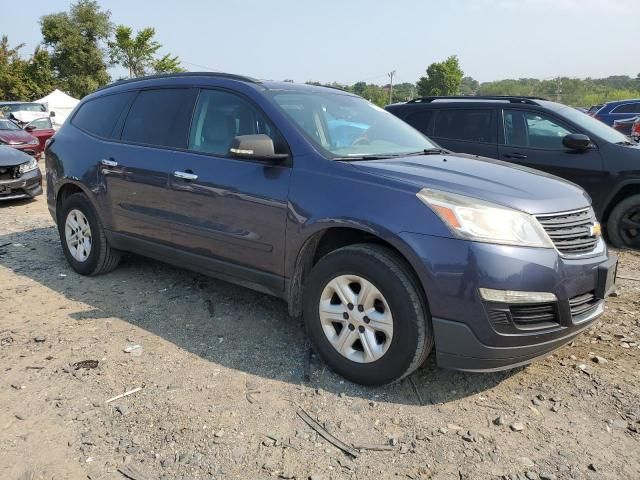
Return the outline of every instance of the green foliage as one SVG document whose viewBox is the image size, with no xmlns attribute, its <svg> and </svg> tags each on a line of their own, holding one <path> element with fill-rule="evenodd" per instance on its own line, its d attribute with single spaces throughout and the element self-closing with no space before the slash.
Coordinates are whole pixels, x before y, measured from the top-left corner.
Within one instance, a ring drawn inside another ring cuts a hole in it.
<svg viewBox="0 0 640 480">
<path fill-rule="evenodd" d="M 73 96 L 81 97 L 108 83 L 110 79 L 108 74 L 102 46 L 107 40 L 112 31 L 112 25 L 110 21 L 110 12 L 101 10 L 97 2 L 93 0 L 79 0 L 71 6 L 69 12 L 62 12 L 43 16 L 40 21 L 44 44 L 49 50 L 52 65 L 63 88 Z"/>
<path fill-rule="evenodd" d="M 44 49 L 37 45 L 33 55 L 27 65 L 26 72 L 26 79 L 25 81 L 28 86 L 29 92 L 27 99 L 31 100 L 43 97 L 49 94 L 59 85 L 54 71 L 49 53 Z"/>
<path fill-rule="evenodd" d="M 417 83 L 417 88 L 419 96 L 444 95 L 456 95 L 460 94 L 462 80 L 464 73 L 460 67 L 457 56 L 454 55 L 449 57 L 443 62 L 432 63 L 426 70 L 426 76 L 421 77 Z"/>
<path fill-rule="evenodd" d="M 478 81 L 469 76 L 464 76 L 461 81 L 460 94 L 463 95 L 475 95 L 479 89 L 480 85 Z"/>
<path fill-rule="evenodd" d="M 25 83 L 27 65 L 26 61 L 21 59 L 19 52 L 24 46 L 24 44 L 20 44 L 14 47 L 10 47 L 8 36 L 3 35 L 0 41 L 0 98 L 10 100 L 19 100 L 25 98 L 30 94 Z"/>
<path fill-rule="evenodd" d="M 152 66 L 154 73 L 177 73 L 182 72 L 185 70 L 181 67 L 181 63 L 178 56 L 172 56 L 169 54 L 153 61 Z"/>
<path fill-rule="evenodd" d="M 124 25 L 118 25 L 115 30 L 114 40 L 108 42 L 109 50 L 109 57 L 111 62 L 122 66 L 129 70 L 129 78 L 143 76 L 151 66 L 154 61 L 154 55 L 161 46 L 157 41 L 153 40 L 155 33 L 153 28 L 145 28 L 139 31 L 134 37 L 132 28 Z"/>
</svg>

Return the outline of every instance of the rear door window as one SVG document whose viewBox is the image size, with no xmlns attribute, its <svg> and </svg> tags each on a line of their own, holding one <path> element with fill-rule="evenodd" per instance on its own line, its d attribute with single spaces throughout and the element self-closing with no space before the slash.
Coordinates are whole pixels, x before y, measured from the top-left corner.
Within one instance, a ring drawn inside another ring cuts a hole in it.
<svg viewBox="0 0 640 480">
<path fill-rule="evenodd" d="M 630 103 L 621 105 L 613 109 L 614 110 L 610 113 L 621 114 L 629 114 L 640 113 L 640 102 L 636 103 Z"/>
<path fill-rule="evenodd" d="M 493 109 L 444 109 L 439 111 L 435 121 L 434 137 L 447 139 L 486 143 L 496 143 L 497 132 Z"/>
<path fill-rule="evenodd" d="M 123 112 L 124 108 L 128 105 L 136 92 L 125 92 L 123 93 L 103 96 L 95 99 L 90 100 L 83 104 L 76 113 L 71 121 L 73 125 L 87 132 L 100 137 L 107 138 L 112 138 L 115 125 Z"/>
<path fill-rule="evenodd" d="M 563 149 L 562 139 L 573 132 L 567 127 L 562 125 L 555 119 L 539 112 L 504 109 L 504 126 L 505 144 L 511 146 L 525 147 L 547 149 Z"/>
<path fill-rule="evenodd" d="M 123 141 L 161 147 L 186 148 L 189 127 L 194 104 L 197 93 L 197 89 L 168 88 L 164 89 L 146 90 L 140 91 L 132 105 L 124 125 L 121 138 Z"/>
<path fill-rule="evenodd" d="M 408 114 L 404 119 L 405 121 L 419 131 L 426 135 L 430 135 L 430 123 L 433 116 L 433 110 L 423 110 L 421 111 L 415 111 Z"/>
</svg>

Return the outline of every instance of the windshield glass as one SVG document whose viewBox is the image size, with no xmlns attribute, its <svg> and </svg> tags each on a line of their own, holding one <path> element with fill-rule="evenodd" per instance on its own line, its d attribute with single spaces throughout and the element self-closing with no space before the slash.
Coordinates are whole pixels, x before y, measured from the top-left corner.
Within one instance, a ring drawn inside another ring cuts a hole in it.
<svg viewBox="0 0 640 480">
<path fill-rule="evenodd" d="M 324 152 L 327 157 L 336 159 L 353 157 L 382 156 L 394 156 L 419 152 L 437 147 L 418 131 L 383 109 L 359 97 L 329 92 L 306 92 L 272 91 L 268 93 L 275 102 L 300 128 L 310 140 Z"/>
<path fill-rule="evenodd" d="M 558 113 L 577 124 L 581 128 L 596 135 L 606 141 L 613 143 L 628 142 L 629 140 L 626 136 L 615 130 L 599 120 L 593 118 L 588 115 L 569 107 L 566 107 L 558 110 Z"/>
<path fill-rule="evenodd" d="M 0 106 L 0 111 L 7 112 L 11 112 L 11 113 L 20 111 L 41 112 L 45 112 L 46 108 L 42 104 L 34 103 L 20 103 L 18 104 L 6 104 Z"/>
<path fill-rule="evenodd" d="M 20 129 L 16 124 L 9 120 L 5 119 L 0 119 L 0 130 L 20 130 Z"/>
</svg>

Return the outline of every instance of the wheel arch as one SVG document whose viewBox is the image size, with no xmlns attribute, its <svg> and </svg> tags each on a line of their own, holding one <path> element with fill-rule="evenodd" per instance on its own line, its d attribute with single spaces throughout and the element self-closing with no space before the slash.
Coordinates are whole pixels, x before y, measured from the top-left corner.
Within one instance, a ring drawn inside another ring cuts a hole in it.
<svg viewBox="0 0 640 480">
<path fill-rule="evenodd" d="M 396 253 L 403 261 L 413 276 L 428 309 L 428 303 L 420 277 L 412 264 L 418 259 L 407 244 L 400 238 L 383 229 L 377 229 L 360 225 L 349 224 L 340 226 L 330 225 L 325 225 L 318 227 L 303 241 L 291 270 L 286 294 L 288 302 L 289 314 L 294 317 L 299 317 L 302 313 L 302 299 L 305 279 L 315 264 L 324 256 L 340 248 L 350 245 L 367 243 L 385 246 Z"/>
<path fill-rule="evenodd" d="M 86 186 L 80 182 L 72 179 L 65 179 L 57 185 L 55 193 L 56 217 L 56 223 L 59 223 L 59 216 L 62 209 L 63 202 L 70 196 L 76 193 L 83 193 L 88 198 L 101 222 L 104 224 L 102 212 L 97 204 L 94 196 Z"/>
<path fill-rule="evenodd" d="M 607 222 L 612 211 L 618 203 L 631 196 L 640 194 L 640 180 L 630 180 L 621 184 L 617 190 L 611 195 L 605 205 L 606 205 L 602 215 L 602 223 L 604 224 Z"/>
</svg>

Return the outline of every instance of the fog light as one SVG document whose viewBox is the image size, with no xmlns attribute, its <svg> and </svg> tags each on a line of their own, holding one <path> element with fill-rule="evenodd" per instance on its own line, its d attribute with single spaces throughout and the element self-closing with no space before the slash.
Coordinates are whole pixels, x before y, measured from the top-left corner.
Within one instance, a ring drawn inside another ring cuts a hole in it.
<svg viewBox="0 0 640 480">
<path fill-rule="evenodd" d="M 554 293 L 547 292 L 530 292 L 522 291 L 500 290 L 483 288 L 479 288 L 479 293 L 483 300 L 493 302 L 522 304 L 537 303 L 549 303 L 558 301 Z"/>
</svg>

